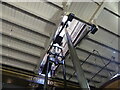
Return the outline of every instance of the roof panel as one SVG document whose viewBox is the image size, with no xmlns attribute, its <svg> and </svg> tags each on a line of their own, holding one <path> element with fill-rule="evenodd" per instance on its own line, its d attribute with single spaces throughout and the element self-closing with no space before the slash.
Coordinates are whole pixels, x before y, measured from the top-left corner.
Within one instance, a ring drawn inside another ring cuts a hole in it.
<svg viewBox="0 0 120 90">
<path fill-rule="evenodd" d="M 94 13 L 98 6 L 99 5 L 97 5 L 93 2 L 79 2 L 81 3 L 76 2 L 72 2 L 72 3 L 69 9 L 70 10 L 68 11 L 73 13 L 80 18 L 81 18 L 86 21 L 89 21 L 91 17 Z"/>
<path fill-rule="evenodd" d="M 3 39 L 3 42 L 2 43 L 3 43 L 3 46 L 5 44 L 5 45 L 8 45 L 12 47 L 19 48 L 22 50 L 22 49 L 35 54 L 40 55 L 40 51 L 42 50 L 40 48 L 37 48 L 37 47 L 28 44 L 29 44 L 10 38 L 8 39 L 8 37 L 3 37 L 2 39 Z M 7 39 L 8 39 L 8 40 Z"/>
<path fill-rule="evenodd" d="M 47 18 L 49 20 L 53 19 L 56 18 L 54 19 L 58 19 L 60 16 L 59 17 L 57 16 L 60 15 L 60 11 L 60 10 L 46 3 L 40 2 L 28 2 L 28 5 L 26 5 L 18 3 L 13 3 L 16 5 L 22 7 L 31 11 L 34 12 L 40 16 Z M 58 15 L 57 12 L 58 13 L 59 13 Z M 56 13 L 57 15 L 56 17 Z M 53 18 L 53 17 L 54 17 L 54 18 Z"/>
<path fill-rule="evenodd" d="M 100 15 L 99 14 L 97 21 L 96 19 L 97 24 L 98 24 L 111 31 L 112 32 L 116 33 L 117 35 L 118 33 L 118 17 L 105 10 L 103 10 Z"/>
<path fill-rule="evenodd" d="M 30 65 L 28 64 L 22 63 L 14 59 L 9 58 L 5 57 L 2 57 L 2 64 L 3 64 L 15 67 L 20 68 L 26 70 L 33 71 L 35 67 L 35 66 Z"/>
<path fill-rule="evenodd" d="M 23 22 L 25 14 L 16 10 L 15 17 L 15 19 L 21 20 L 21 22 Z"/>
<path fill-rule="evenodd" d="M 2 49 L 3 51 L 1 55 L 8 57 L 10 57 L 14 59 L 18 59 L 16 60 L 30 64 L 36 65 L 39 59 L 39 58 L 32 56 L 28 54 L 23 53 L 15 50 L 11 50 L 13 49 L 3 47 Z"/>
<path fill-rule="evenodd" d="M 118 37 L 115 36 L 107 32 L 102 30 L 99 28 L 98 32 L 94 35 L 90 35 L 89 37 L 94 40 L 98 41 L 105 44 L 106 45 L 107 45 L 116 49 L 118 49 Z"/>
<path fill-rule="evenodd" d="M 119 14 L 118 9 L 118 1 L 113 1 L 115 2 L 105 2 L 105 7 L 109 9 L 114 12 L 114 13 Z"/>
<path fill-rule="evenodd" d="M 116 61 L 118 60 L 118 52 L 115 51 L 104 47 L 100 45 L 99 45 L 87 40 L 83 40 L 85 41 L 81 43 L 79 47 L 83 49 L 87 50 L 91 52 L 94 50 L 97 50 L 93 53 L 99 54 L 97 55 L 103 56 L 108 58 L 115 57 Z"/>
<path fill-rule="evenodd" d="M 12 33 L 10 34 L 14 35 L 18 37 L 21 37 L 27 39 L 31 41 L 33 41 L 37 43 L 42 45 L 43 47 L 44 45 L 45 40 L 46 42 L 46 38 L 43 37 L 39 35 L 28 31 L 28 30 L 21 28 L 20 28 L 16 26 L 11 25 L 11 28 L 7 27 L 6 27 L 3 29 L 5 33 L 6 31 L 6 29 L 9 33 L 8 34 Z M 11 24 L 6 24 L 9 25 Z M 40 43 L 41 42 L 42 42 L 44 43 Z M 8 30 L 9 28 L 9 31 Z"/>
</svg>

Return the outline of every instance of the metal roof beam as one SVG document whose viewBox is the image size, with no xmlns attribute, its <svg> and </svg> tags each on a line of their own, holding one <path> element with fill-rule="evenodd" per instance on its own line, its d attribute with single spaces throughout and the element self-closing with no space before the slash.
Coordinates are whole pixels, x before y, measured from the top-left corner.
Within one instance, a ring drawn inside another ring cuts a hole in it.
<svg viewBox="0 0 120 90">
<path fill-rule="evenodd" d="M 103 66 L 94 64 L 95 63 L 87 62 L 89 61 L 84 62 L 84 60 L 79 58 L 80 62 L 84 64 L 85 63 L 95 67 L 102 68 L 103 68 Z M 106 67 L 106 68 L 103 69 L 110 72 L 115 72 L 115 71 Z"/>
<path fill-rule="evenodd" d="M 102 66 L 91 63 L 87 61 L 84 63 L 97 67 L 102 68 Z M 104 68 L 104 70 L 112 72 L 116 72 L 113 70 L 108 68 Z M 85 61 L 81 60 L 79 61 L 83 62 Z"/>
<path fill-rule="evenodd" d="M 45 49 L 45 47 L 39 44 L 37 44 L 28 40 L 24 39 L 25 38 L 18 37 L 11 35 L 8 34 L 3 32 L 0 32 L 1 35 L 2 33 L 2 36 L 6 36 L 10 38 L 11 38 L 22 41 L 23 42 L 27 43 L 34 46 L 38 47 L 42 49 Z"/>
<path fill-rule="evenodd" d="M 120 35 L 117 34 L 103 27 L 99 25 L 98 26 L 99 28 L 109 33 L 110 34 L 111 34 L 119 38 L 120 38 Z"/>
<path fill-rule="evenodd" d="M 55 3 L 48 1 L 50 0 L 44 0 L 45 2 L 46 3 L 47 3 L 55 7 L 56 8 L 60 9 L 61 10 L 65 10 L 63 8 L 58 5 L 54 4 Z"/>
<path fill-rule="evenodd" d="M 7 48 L 15 50 L 19 52 L 20 52 L 31 55 L 35 57 L 40 58 L 40 55 L 35 54 L 24 50 L 18 49 L 17 48 L 6 45 L 0 44 L 1 47 L 3 48 Z"/>
<path fill-rule="evenodd" d="M 91 80 L 91 82 L 100 83 L 102 83 L 96 80 Z M 67 76 L 71 76 L 71 74 L 67 73 L 66 74 Z M 58 74 L 60 73 L 61 74 L 64 72 L 60 71 Z M 91 79 L 87 78 L 85 78 L 89 81 Z M 73 78 L 76 78 L 76 76 L 73 76 Z"/>
<path fill-rule="evenodd" d="M 83 70 L 85 73 L 94 75 L 96 73 L 91 72 L 87 70 L 83 69 Z M 107 78 L 107 76 L 98 74 L 97 76 L 104 78 Z M 69 65 L 66 65 L 66 69 L 68 66 L 68 68 L 73 69 L 73 67 Z"/>
<path fill-rule="evenodd" d="M 15 59 L 13 60 L 17 61 L 27 64 L 34 66 L 38 65 L 36 64 L 33 62 L 34 63 L 26 61 L 15 57 L 14 56 L 10 56 L 2 54 L 0 54 L 0 55 L 2 58 L 7 57 L 5 58 Z"/>
<path fill-rule="evenodd" d="M 112 60 L 108 58 L 103 56 L 100 56 L 94 53 L 92 53 L 84 49 L 77 47 L 75 48 L 86 53 L 91 54 L 94 56 L 99 57 L 97 58 L 101 58 L 107 61 L 108 61 Z M 115 61 L 111 61 L 111 62 L 116 64 L 119 65 L 120 63 L 120 62 Z"/>
<path fill-rule="evenodd" d="M 114 15 L 118 17 L 119 19 L 120 17 L 120 15 L 116 13 L 105 7 L 104 6 L 104 10 L 105 10 Z"/>
<path fill-rule="evenodd" d="M 2 4 L 11 8 L 13 8 L 21 12 L 31 16 L 45 22 L 55 26 L 57 25 L 55 23 L 48 20 L 49 19 L 44 18 L 41 16 L 40 16 L 37 14 L 29 10 L 23 8 L 10 2 L 2 2 Z"/>
<path fill-rule="evenodd" d="M 99 45 L 109 49 L 112 50 L 116 51 L 116 52 L 120 53 L 120 50 L 118 50 L 109 46 L 102 43 L 96 40 L 92 39 L 88 37 L 84 38 L 87 39 L 87 40 Z"/>
<path fill-rule="evenodd" d="M 30 27 L 31 26 L 25 25 L 21 22 L 21 23 L 11 19 L 12 18 L 9 18 L 2 16 L 2 19 L 0 16 L 0 19 L 4 22 L 9 23 L 21 28 L 25 29 L 27 31 L 40 35 L 46 38 L 51 38 L 49 36 L 44 33 L 40 32 L 37 32 L 39 31 L 35 29 Z"/>
</svg>

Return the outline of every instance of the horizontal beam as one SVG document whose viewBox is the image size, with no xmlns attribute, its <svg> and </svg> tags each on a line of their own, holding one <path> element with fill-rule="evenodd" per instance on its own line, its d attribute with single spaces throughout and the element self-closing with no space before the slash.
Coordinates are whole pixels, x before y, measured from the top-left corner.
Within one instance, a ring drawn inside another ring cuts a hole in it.
<svg viewBox="0 0 120 90">
<path fill-rule="evenodd" d="M 9 70 L 10 71 L 19 72 L 23 74 L 34 76 L 35 76 L 34 72 L 30 70 L 28 70 L 21 68 L 16 67 L 4 64 L 2 64 L 2 68 L 5 69 Z"/>
<path fill-rule="evenodd" d="M 118 50 L 109 46 L 97 41 L 88 37 L 84 38 L 87 39 L 87 40 L 99 45 L 109 49 L 117 52 L 120 53 L 120 50 Z"/>
<path fill-rule="evenodd" d="M 108 61 L 112 60 L 108 58 L 103 56 L 100 56 L 94 53 L 92 53 L 84 49 L 82 49 L 78 47 L 75 48 L 86 53 L 91 54 L 94 56 L 99 57 L 97 58 L 101 58 L 107 61 Z M 120 62 L 115 61 L 111 61 L 111 63 L 114 63 L 118 65 L 120 64 Z"/>
<path fill-rule="evenodd" d="M 71 85 L 75 84 L 73 85 L 78 87 L 74 87 L 77 88 L 75 89 L 80 88 L 79 85 L 79 83 L 74 81 L 72 81 L 68 80 L 66 81 L 71 83 Z M 63 81 L 63 79 L 58 77 L 54 77 L 56 78 L 52 78 L 54 82 L 54 79 Z M 90 88 L 94 86 L 91 82 L 89 85 L 90 85 Z M 67 84 L 68 84 L 69 83 L 67 83 Z"/>
<path fill-rule="evenodd" d="M 94 75 L 95 73 L 89 71 L 84 69 L 83 67 L 83 71 L 87 74 L 89 74 Z M 98 74 L 97 76 L 99 77 L 106 78 L 107 78 L 107 76 Z M 74 70 L 72 66 L 68 65 L 66 65 L 66 69 L 69 68 Z"/>
<path fill-rule="evenodd" d="M 40 77 L 40 78 L 44 78 L 45 77 L 35 74 L 33 71 L 30 71 L 30 70 L 19 69 L 21 68 L 13 67 L 13 66 L 5 65 L 5 64 L 2 64 L 2 69 L 3 69 L 3 72 L 5 70 L 6 73 L 8 71 L 8 73 L 12 73 L 16 75 L 17 74 L 17 75 L 21 75 L 22 74 L 22 76 L 25 76 L 25 77 L 28 76 L 28 77 Z M 62 84 L 63 85 L 64 84 L 63 79 L 60 78 L 49 78 L 50 81 L 52 81 L 56 83 L 58 82 L 58 84 Z M 70 85 L 74 85 L 75 89 L 76 87 L 79 88 L 78 83 L 72 81 L 69 81 L 67 80 L 67 84 L 69 88 Z M 8 70 L 6 71 L 6 70 Z M 1 68 L 1 67 L 0 67 Z M 10 71 L 10 72 L 9 71 Z M 14 73 L 13 72 L 14 72 Z"/>
<path fill-rule="evenodd" d="M 4 65 L 8 65 L 11 66 L 15 68 L 16 67 L 16 68 L 19 68 L 24 70 L 30 70 L 30 71 L 33 71 L 34 68 L 36 67 L 29 64 L 26 64 L 21 62 L 16 62 L 14 60 L 10 60 L 7 58 L 5 59 L 5 58 L 3 58 L 4 61 L 3 62 L 0 62 L 0 64 L 2 64 L 3 65 L 4 64 Z M 6 60 L 7 59 L 7 60 Z"/>
<path fill-rule="evenodd" d="M 90 65 L 95 67 L 102 68 L 104 67 L 100 65 L 99 65 L 89 62 L 88 61 L 84 62 L 84 60 L 79 58 L 80 62 L 84 64 L 85 63 Z M 115 71 L 106 67 L 106 68 L 103 69 L 110 72 L 115 72 Z M 69 59 L 70 59 L 70 58 L 69 57 Z"/>
<path fill-rule="evenodd" d="M 30 70 L 26 70 L 15 67 L 3 64 L 2 63 L 2 67 L 1 66 L 0 69 L 3 68 L 1 69 L 5 72 L 10 74 L 10 73 L 14 74 L 14 76 L 18 75 L 19 77 L 19 75 L 24 78 L 24 77 L 32 78 L 33 77 L 37 77 L 44 78 L 44 77 L 36 74 L 32 71 Z M 63 85 L 64 84 L 63 79 L 57 78 L 49 78 L 49 80 L 58 84 Z M 71 81 L 67 81 L 67 83 L 68 87 L 72 85 L 74 85 L 73 89 L 74 88 L 79 88 L 78 83 L 76 83 Z M 28 78 L 27 80 L 29 80 Z M 27 78 L 25 78 L 25 79 L 26 79 Z"/>
<path fill-rule="evenodd" d="M 120 38 L 120 35 L 117 34 L 107 29 L 102 26 L 98 25 L 99 28 L 115 36 L 119 38 Z"/>
<path fill-rule="evenodd" d="M 38 15 L 28 10 L 25 10 L 25 9 L 21 7 L 11 3 L 12 2 L 2 2 L 2 4 L 9 7 L 10 8 L 12 8 L 26 14 L 40 20 L 55 26 L 57 25 L 55 23 L 48 20 L 42 17 L 41 17 Z"/>
<path fill-rule="evenodd" d="M 0 55 L 2 58 L 6 57 L 4 58 L 14 59 L 12 60 L 20 62 L 34 66 L 38 65 L 37 64 L 23 60 L 23 59 L 16 58 L 16 57 L 3 54 L 0 54 Z"/>
<path fill-rule="evenodd" d="M 38 47 L 42 49 L 42 50 L 46 50 L 45 49 L 44 47 L 32 42 L 30 42 L 24 39 L 18 37 L 12 36 L 14 35 L 9 35 L 5 33 L 2 33 L 2 35 L 7 36 L 7 37 L 16 39 L 24 42 L 35 46 L 36 47 Z M 42 58 L 40 56 L 42 55 L 40 55 L 39 58 Z M 25 53 L 26 53 L 26 52 L 25 51 Z M 28 53 L 27 52 L 27 54 L 28 54 Z M 30 53 L 30 55 L 31 55 L 31 54 Z M 38 56 L 37 55 L 37 57 L 38 57 Z"/>
<path fill-rule="evenodd" d="M 65 10 L 63 8 L 58 5 L 54 4 L 55 3 L 48 1 L 50 0 L 43 0 L 50 5 L 55 6 L 53 7 L 57 8 L 61 10 Z"/>
<path fill-rule="evenodd" d="M 87 61 L 84 63 L 91 65 L 95 67 L 102 68 L 103 68 L 102 66 L 91 63 Z M 110 72 L 116 72 L 113 70 L 108 68 L 105 68 L 103 69 Z M 83 62 L 85 61 L 81 60 L 79 61 Z"/>
<path fill-rule="evenodd" d="M 29 32 L 31 32 L 44 37 L 47 38 L 51 38 L 49 36 L 44 33 L 41 33 L 36 30 L 37 29 L 32 28 L 29 26 L 25 25 L 22 23 L 16 21 L 10 18 L 5 18 L 7 17 L 2 16 L 2 19 L 0 16 L 0 18 L 2 21 L 3 22 L 9 23 L 16 26 L 24 29 Z"/>
<path fill-rule="evenodd" d="M 119 19 L 120 17 L 120 15 L 112 11 L 105 7 L 104 6 L 104 10 L 105 10 L 114 15 L 118 17 Z"/>
<path fill-rule="evenodd" d="M 102 83 L 96 80 L 91 80 L 91 82 L 100 83 Z M 66 72 L 66 75 L 70 77 L 72 75 Z M 62 74 L 64 72 L 61 71 L 57 74 Z M 89 81 L 91 79 L 87 78 L 85 78 Z M 77 76 L 73 76 L 73 78 L 77 78 L 75 77 Z M 78 79 L 76 79 L 76 80 L 77 80 Z"/>
<path fill-rule="evenodd" d="M 14 47 L 9 46 L 1 44 L 0 45 L 3 49 L 4 48 L 12 49 L 17 51 L 20 52 L 30 55 L 34 56 L 35 57 L 40 58 L 40 55 L 37 55 L 33 53 L 29 52 L 19 49 L 18 49 Z"/>
<path fill-rule="evenodd" d="M 27 50 L 22 47 L 18 47 L 14 46 L 16 44 L 12 45 L 8 43 L 10 42 L 5 43 L 1 42 L 0 45 L 6 46 L 9 47 L 22 51 L 26 53 L 28 53 L 32 55 L 40 56 L 40 52 L 39 51 L 37 52 L 33 52 L 33 49 L 29 51 L 30 50 Z M 2 37 L 4 36 L 3 34 Z M 8 36 L 7 38 L 9 38 Z M 12 38 L 11 37 L 11 39 L 12 39 Z M 24 43 L 24 42 L 23 41 L 23 43 Z"/>
<path fill-rule="evenodd" d="M 26 39 L 21 37 L 17 37 L 11 34 L 10 36 L 9 34 L 2 32 L 0 32 L 1 35 L 2 33 L 2 36 L 6 36 L 6 37 L 15 39 L 21 41 L 25 43 L 27 43 L 36 47 L 38 47 L 42 49 L 45 49 L 45 47 L 39 44 L 29 41 Z"/>
</svg>

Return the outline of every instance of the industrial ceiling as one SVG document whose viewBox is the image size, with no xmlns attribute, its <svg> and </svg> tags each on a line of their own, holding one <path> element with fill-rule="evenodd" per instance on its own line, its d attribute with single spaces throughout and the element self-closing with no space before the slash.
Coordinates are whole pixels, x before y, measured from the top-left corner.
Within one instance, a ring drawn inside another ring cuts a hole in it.
<svg viewBox="0 0 120 90">
<path fill-rule="evenodd" d="M 0 19 L 1 19 L 0 23 L 2 23 L 2 29 L 0 29 L 0 33 L 2 34 L 2 41 L 0 44 L 2 52 L 0 52 L 0 54 L 2 57 L 2 61 L 0 61 L 1 64 L 14 67 L 17 68 L 23 69 L 23 70 L 35 72 L 36 67 L 38 67 L 42 59 L 41 57 L 45 52 L 46 47 L 48 47 L 49 42 L 52 35 L 55 31 L 59 22 L 60 22 L 61 15 L 63 15 L 65 11 L 74 13 L 76 16 L 88 22 L 90 22 L 96 15 L 95 22 L 98 25 L 99 29 L 95 35 L 89 34 L 76 48 L 77 53 L 81 63 L 82 62 L 83 62 L 82 67 L 85 73 L 85 76 L 88 80 L 90 85 L 97 87 L 98 87 L 107 81 L 114 75 L 118 73 L 119 73 L 120 59 L 119 54 L 120 56 L 120 49 L 118 45 L 118 41 L 120 40 L 120 36 L 118 30 L 118 21 L 120 17 L 120 13 L 118 11 L 118 2 L 105 2 L 107 3 L 94 2 L 91 0 L 91 2 L 70 2 L 66 3 L 58 2 L 8 2 L 2 2 L 0 6 L 2 7 L 1 11 L 0 12 Z M 73 65 L 69 57 L 66 60 L 67 80 L 78 82 L 75 75 Z M 55 77 L 62 78 L 62 72 L 60 69 L 59 71 Z M 86 62 L 83 61 L 86 60 Z M 67 4 L 66 6 L 64 5 Z"/>
</svg>

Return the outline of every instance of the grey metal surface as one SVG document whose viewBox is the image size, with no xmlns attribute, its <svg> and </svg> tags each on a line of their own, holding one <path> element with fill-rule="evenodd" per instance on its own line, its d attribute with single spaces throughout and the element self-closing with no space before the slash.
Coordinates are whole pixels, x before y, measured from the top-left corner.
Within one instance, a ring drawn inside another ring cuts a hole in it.
<svg viewBox="0 0 120 90">
<path fill-rule="evenodd" d="M 79 61 L 77 54 L 73 45 L 70 37 L 67 31 L 66 30 L 66 35 L 68 46 L 71 59 L 73 63 L 73 65 L 77 75 L 77 78 L 81 89 L 82 88 L 84 90 L 84 89 L 89 90 L 90 90 L 89 84 L 88 83 L 84 75 L 83 68 L 82 70 L 81 63 Z"/>
</svg>

